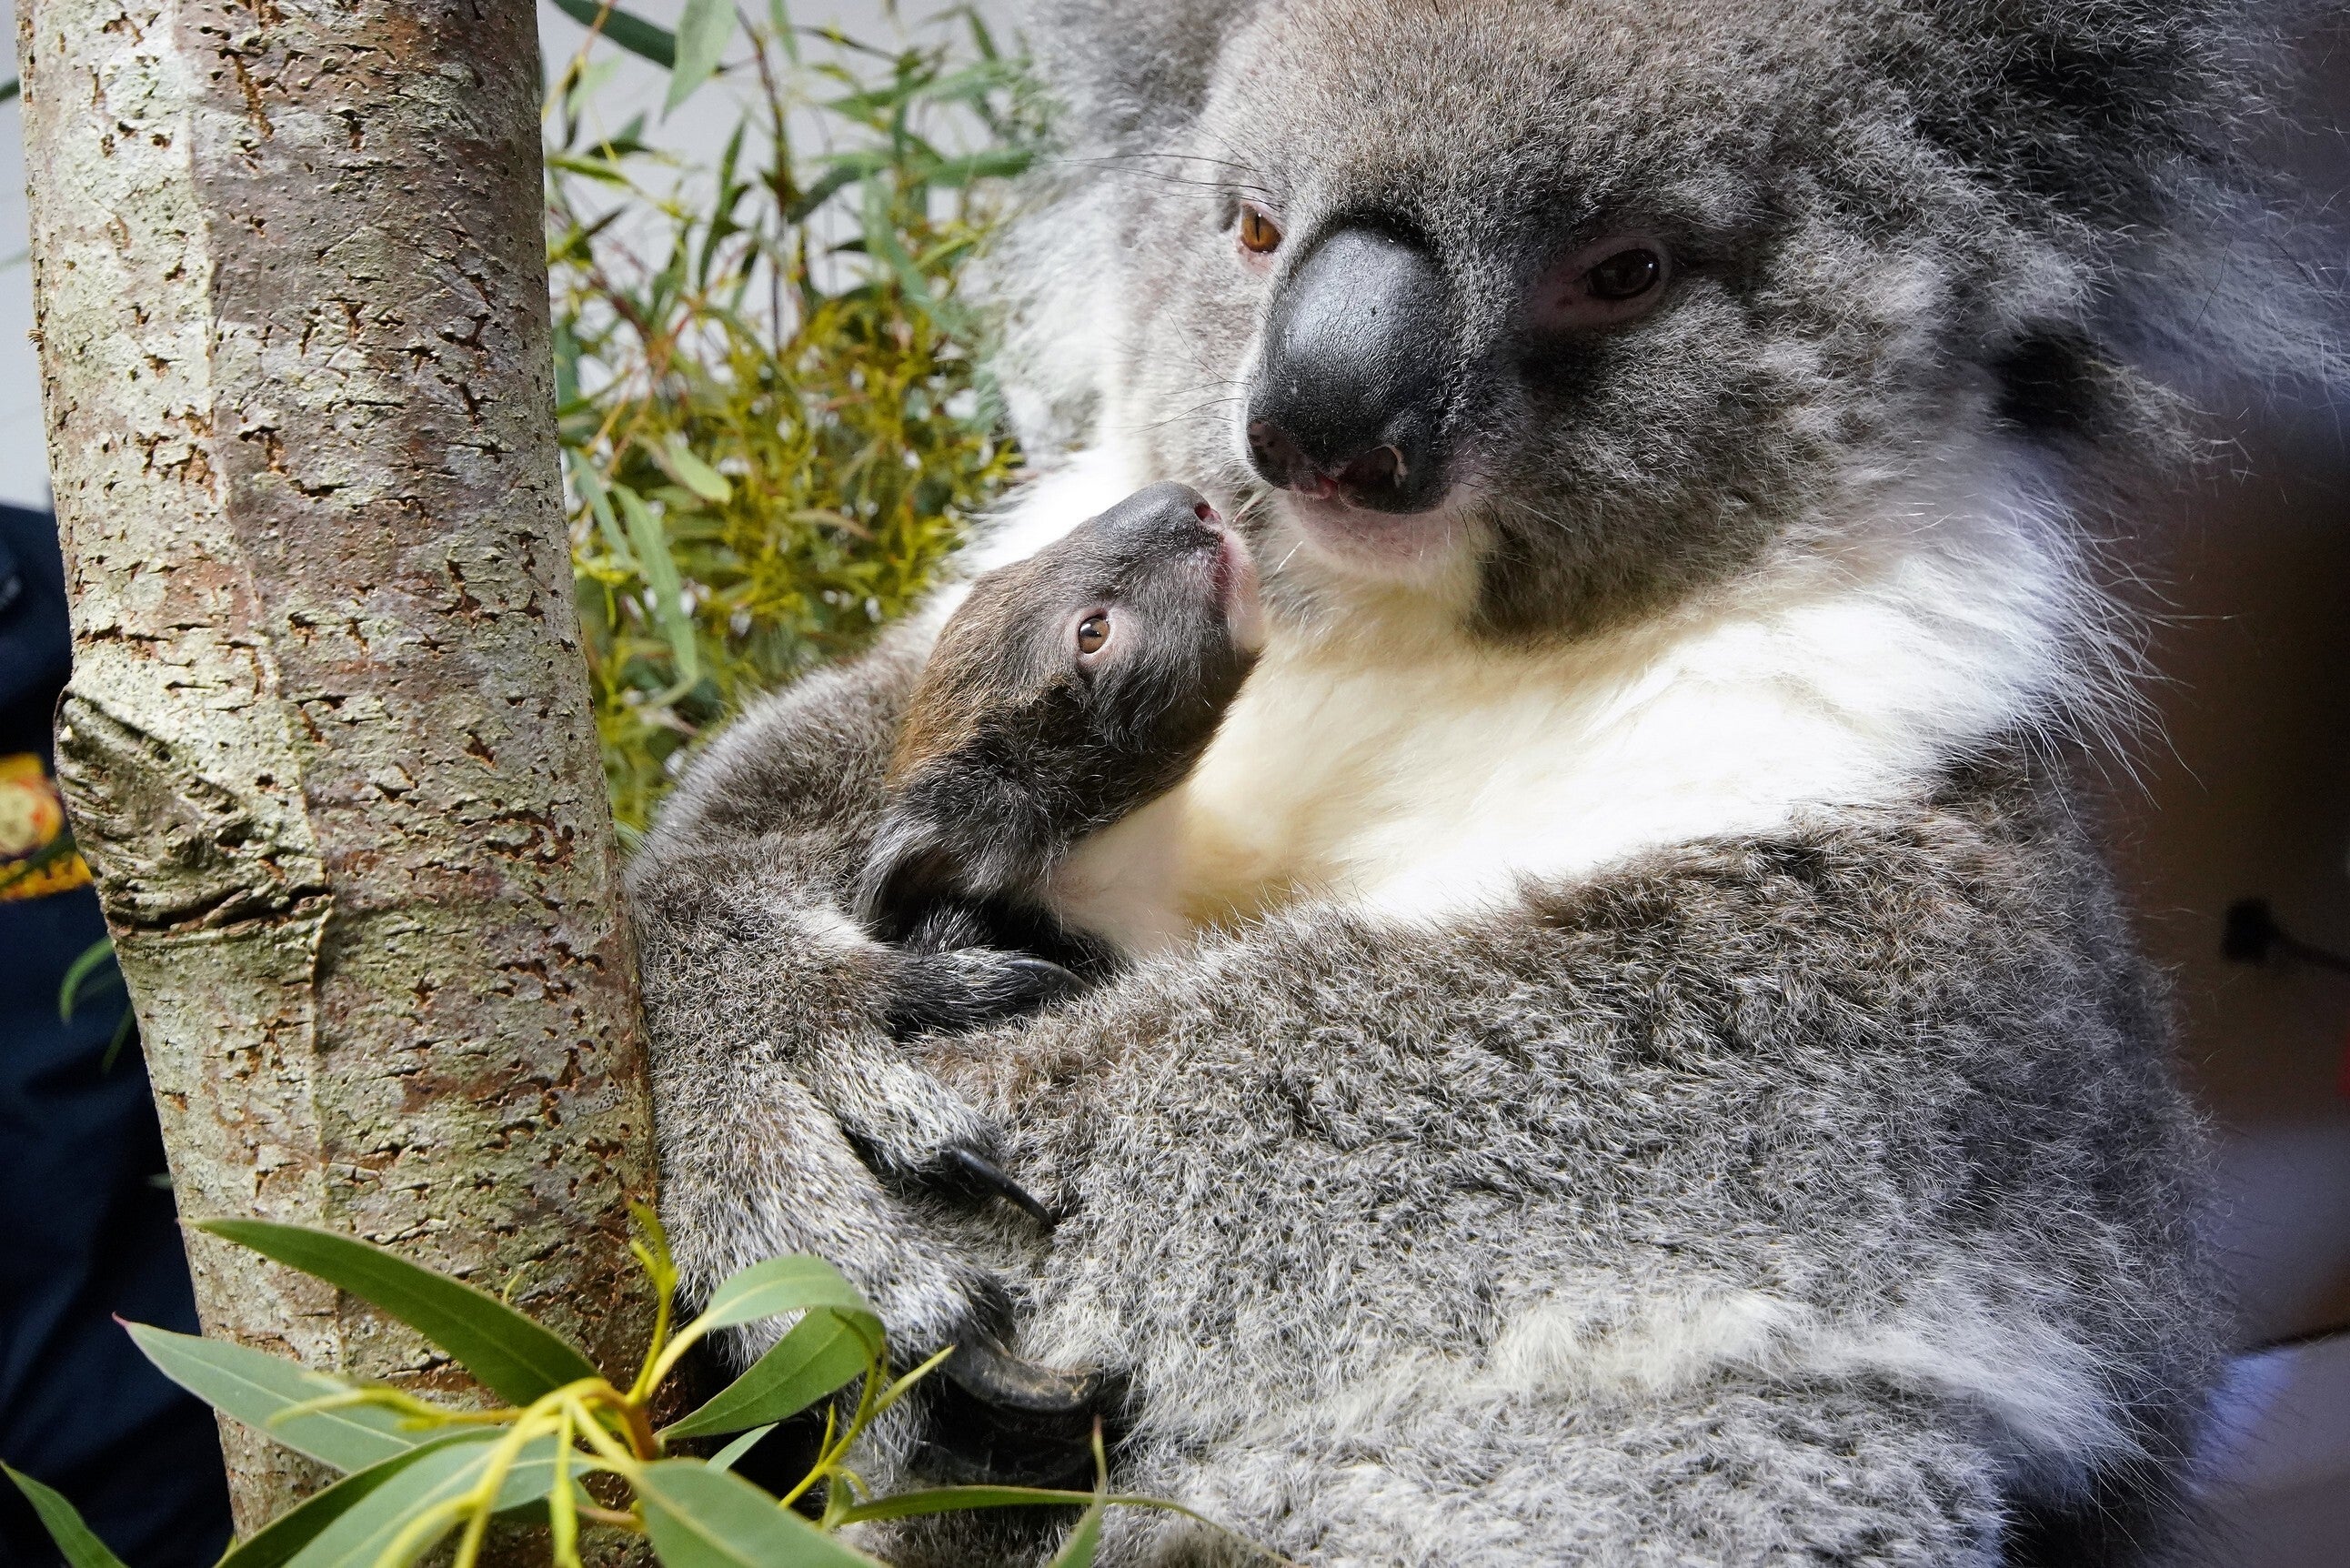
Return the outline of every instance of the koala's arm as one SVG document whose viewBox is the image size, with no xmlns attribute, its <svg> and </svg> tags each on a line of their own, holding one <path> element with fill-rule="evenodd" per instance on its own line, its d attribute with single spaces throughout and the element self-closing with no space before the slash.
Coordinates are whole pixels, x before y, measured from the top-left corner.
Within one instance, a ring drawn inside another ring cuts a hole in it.
<svg viewBox="0 0 2350 1568">
<path fill-rule="evenodd" d="M 2219 1341 L 2205 1262 L 2189 1231 L 2197 1127 L 2166 1068 L 2163 1019 L 2092 853 L 2065 823 L 2063 801 L 2009 781 L 1913 809 L 1840 814 L 1782 841 L 1693 846 L 1472 920 L 1399 930 L 1332 907 L 1302 909 L 1133 971 L 1053 1013 L 931 1046 L 940 1072 L 1011 1128 L 1011 1168 L 1066 1208 L 1020 1347 L 1037 1360 L 1132 1368 L 1139 1432 L 1122 1486 L 1175 1496 L 1305 1559 L 1383 1563 L 1991 1562 L 2005 1514 L 2039 1504 L 2141 1522 L 2158 1514 Z"/>
<path fill-rule="evenodd" d="M 927 649 L 924 627 L 900 627 L 862 660 L 809 677 L 749 711 L 720 738 L 676 791 L 629 870 L 629 886 L 651 1048 L 664 1215 L 689 1301 L 733 1271 L 777 1253 L 812 1251 L 835 1262 L 876 1303 L 902 1350 L 927 1350 L 955 1339 L 992 1309 L 995 1287 L 910 1215 L 920 1198 L 880 1179 L 934 1172 L 951 1149 L 987 1154 L 996 1144 L 992 1127 L 908 1056 L 893 1025 L 909 1005 L 988 1010 L 1007 981 L 1003 968 L 970 954 L 910 954 L 871 939 L 843 911 L 881 805 L 881 782 L 900 711 Z"/>
</svg>

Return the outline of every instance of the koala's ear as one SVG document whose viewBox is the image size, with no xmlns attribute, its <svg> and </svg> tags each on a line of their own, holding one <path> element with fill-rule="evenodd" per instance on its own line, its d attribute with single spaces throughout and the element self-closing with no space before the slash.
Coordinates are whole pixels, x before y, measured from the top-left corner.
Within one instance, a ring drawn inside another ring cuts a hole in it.
<svg viewBox="0 0 2350 1568">
<path fill-rule="evenodd" d="M 892 813 L 882 821 L 855 889 L 855 916 L 876 938 L 887 941 L 900 941 L 912 934 L 927 912 L 961 890 L 963 868 L 961 856 L 932 823 L 915 815 Z"/>
<path fill-rule="evenodd" d="M 1021 16 L 1048 82 L 1074 117 L 1076 143 L 1149 148 L 1199 111 L 1218 52 L 1238 20 L 1254 7 L 1255 0 L 1025 0 Z"/>
</svg>

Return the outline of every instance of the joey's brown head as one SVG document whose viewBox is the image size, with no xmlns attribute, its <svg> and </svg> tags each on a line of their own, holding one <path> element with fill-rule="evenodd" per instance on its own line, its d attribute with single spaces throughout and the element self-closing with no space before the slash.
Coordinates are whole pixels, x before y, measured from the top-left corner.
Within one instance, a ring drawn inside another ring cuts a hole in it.
<svg viewBox="0 0 2350 1568">
<path fill-rule="evenodd" d="M 1032 893 L 1068 846 L 1166 793 L 1197 763 L 1253 664 L 1258 636 L 1254 568 L 1239 539 L 1195 490 L 1165 483 L 1138 493 L 1031 557 L 980 577 L 942 629 L 909 704 L 887 779 L 889 802 L 860 893 L 866 918 L 886 937 L 939 897 L 1018 897 Z"/>
</svg>

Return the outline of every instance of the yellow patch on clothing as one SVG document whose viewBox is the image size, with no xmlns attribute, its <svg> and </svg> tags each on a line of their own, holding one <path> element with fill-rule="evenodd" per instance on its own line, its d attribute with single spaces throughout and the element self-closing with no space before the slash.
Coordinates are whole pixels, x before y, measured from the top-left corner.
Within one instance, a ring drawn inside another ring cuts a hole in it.
<svg viewBox="0 0 2350 1568">
<path fill-rule="evenodd" d="M 0 901 L 38 898 L 84 886 L 92 880 L 88 865 L 65 835 L 66 820 L 61 798 L 37 754 L 19 753 L 0 757 Z"/>
</svg>

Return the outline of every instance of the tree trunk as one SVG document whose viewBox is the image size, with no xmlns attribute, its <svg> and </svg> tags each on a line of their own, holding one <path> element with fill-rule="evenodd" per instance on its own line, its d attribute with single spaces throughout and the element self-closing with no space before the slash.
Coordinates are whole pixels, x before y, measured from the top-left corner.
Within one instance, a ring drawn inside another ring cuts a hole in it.
<svg viewBox="0 0 2350 1568">
<path fill-rule="evenodd" d="M 626 1198 L 651 1196 L 651 1124 L 634 972 L 573 607 L 553 416 L 534 6 L 515 0 L 33 0 L 19 25 L 33 253 L 51 466 L 74 599 L 76 670 L 60 715 L 60 774 L 139 1014 L 182 1214 L 254 1214 L 352 1231 L 497 1291 L 577 1336 L 611 1373 L 642 1340 L 650 1304 L 626 1252 Z M 207 1331 L 416 1387 L 463 1383 L 415 1336 L 349 1299 L 203 1236 L 191 1237 L 191 1264 Z M 248 1532 L 315 1479 L 305 1461 L 226 1424 L 240 1530 Z"/>
</svg>

